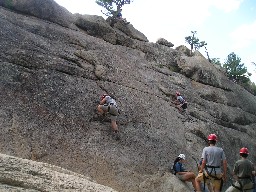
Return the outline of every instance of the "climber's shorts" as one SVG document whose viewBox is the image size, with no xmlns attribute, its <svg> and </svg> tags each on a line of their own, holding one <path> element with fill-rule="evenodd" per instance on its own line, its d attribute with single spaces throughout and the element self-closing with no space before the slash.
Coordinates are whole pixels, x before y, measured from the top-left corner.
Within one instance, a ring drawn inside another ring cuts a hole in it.
<svg viewBox="0 0 256 192">
<path fill-rule="evenodd" d="M 105 113 L 109 113 L 110 115 L 110 119 L 114 121 L 118 120 L 117 119 L 118 114 L 118 110 L 116 106 L 112 105 L 100 105 L 100 107 Z"/>
<path fill-rule="evenodd" d="M 208 176 L 206 175 L 204 180 L 204 174 L 203 173 L 199 173 L 198 176 L 196 177 L 196 181 L 200 181 L 200 182 L 206 182 L 206 183 L 209 183 L 209 182 L 212 183 L 213 187 L 215 188 L 215 190 L 220 190 L 222 185 L 222 179 L 221 178 L 222 178 L 222 174 L 218 174 L 216 175 L 217 178 L 213 178 L 214 177 Z M 219 178 L 218 180 L 217 178 Z"/>
<path fill-rule="evenodd" d="M 187 103 L 186 102 L 181 105 L 181 106 L 184 110 L 187 109 Z"/>
<path fill-rule="evenodd" d="M 235 182 L 234 185 L 237 187 L 231 186 L 225 191 L 228 192 L 240 192 L 241 190 L 240 191 L 241 186 L 240 186 L 239 182 Z M 252 182 L 248 183 L 243 186 L 243 190 L 246 192 L 253 192 L 254 188 L 253 188 L 254 186 Z"/>
</svg>

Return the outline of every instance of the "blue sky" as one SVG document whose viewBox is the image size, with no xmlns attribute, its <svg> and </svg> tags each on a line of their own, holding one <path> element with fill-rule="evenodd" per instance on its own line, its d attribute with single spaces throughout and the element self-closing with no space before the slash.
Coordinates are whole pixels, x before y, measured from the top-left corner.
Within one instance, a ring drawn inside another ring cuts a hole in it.
<svg viewBox="0 0 256 192">
<path fill-rule="evenodd" d="M 197 31 L 197 36 L 200 41 L 204 41 L 208 44 L 207 49 L 211 58 L 220 58 L 221 62 L 224 62 L 230 52 L 234 52 L 242 61 L 252 75 L 251 80 L 256 83 L 256 67 L 251 64 L 256 61 L 256 0 L 178 0 L 159 0 L 155 1 L 145 0 L 133 0 L 132 4 L 123 6 L 123 15 L 134 27 L 147 36 L 150 42 L 155 42 L 159 38 L 164 38 L 173 43 L 175 47 L 181 45 L 190 46 L 185 43 L 185 37 L 191 35 L 191 31 Z M 97 5 L 94 0 L 54 0 L 60 5 L 64 7 L 72 13 L 88 14 L 93 15 L 98 15 L 105 17 L 101 12 L 103 8 Z M 202 47 L 199 51 L 203 54 L 206 55 Z"/>
</svg>

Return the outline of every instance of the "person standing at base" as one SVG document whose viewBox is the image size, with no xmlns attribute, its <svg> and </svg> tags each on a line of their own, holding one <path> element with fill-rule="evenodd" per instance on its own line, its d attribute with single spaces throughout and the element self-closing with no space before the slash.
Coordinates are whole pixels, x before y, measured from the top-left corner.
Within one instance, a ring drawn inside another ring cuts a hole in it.
<svg viewBox="0 0 256 192">
<path fill-rule="evenodd" d="M 120 139 L 119 130 L 116 122 L 118 114 L 119 114 L 118 111 L 117 105 L 115 100 L 107 94 L 103 94 L 100 99 L 100 103 L 97 108 L 97 109 L 100 114 L 100 115 L 104 115 L 108 113 L 110 114 L 111 123 L 111 127 L 113 132 L 113 135 L 117 137 L 115 138 L 118 140 Z"/>
<path fill-rule="evenodd" d="M 235 180 L 237 180 L 225 191 L 228 192 L 253 192 L 254 188 L 253 177 L 254 179 L 255 173 L 254 167 L 252 163 L 252 162 L 247 159 L 249 152 L 247 148 L 244 147 L 240 149 L 240 155 L 241 159 L 237 161 L 236 162 L 233 169 L 233 175 Z"/>
<path fill-rule="evenodd" d="M 209 146 L 204 148 L 202 154 L 202 158 L 203 158 L 201 167 L 199 171 L 199 173 L 195 180 L 196 182 L 196 188 L 197 192 L 202 192 L 200 184 L 202 182 L 206 182 L 206 180 L 209 180 L 212 185 L 213 189 L 214 192 L 220 192 L 224 181 L 226 181 L 227 163 L 224 151 L 222 148 L 215 146 L 217 141 L 217 137 L 215 134 L 211 134 L 207 137 Z M 221 165 L 223 166 L 223 170 L 222 172 Z"/>
</svg>

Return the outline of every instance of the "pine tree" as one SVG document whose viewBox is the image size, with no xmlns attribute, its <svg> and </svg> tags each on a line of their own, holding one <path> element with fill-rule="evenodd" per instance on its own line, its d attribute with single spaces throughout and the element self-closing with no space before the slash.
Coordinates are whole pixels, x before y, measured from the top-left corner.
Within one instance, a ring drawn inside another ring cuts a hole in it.
<svg viewBox="0 0 256 192">
<path fill-rule="evenodd" d="M 229 54 L 223 66 L 226 70 L 229 78 L 235 81 L 235 82 L 246 83 L 250 80 L 249 77 L 251 74 L 247 72 L 247 68 L 245 67 L 243 63 L 241 63 L 241 59 L 233 52 Z"/>
<path fill-rule="evenodd" d="M 205 47 L 205 48 L 209 62 L 210 60 L 209 55 L 207 50 L 206 47 L 207 43 L 205 41 L 201 41 L 200 43 L 199 39 L 195 36 L 197 32 L 198 31 L 191 31 L 192 35 L 193 36 L 189 36 L 185 37 L 186 44 L 187 42 L 190 46 L 190 53 L 191 57 L 192 55 L 193 50 L 197 50 L 201 48 L 201 47 Z"/>
<path fill-rule="evenodd" d="M 214 64 L 221 66 L 222 66 L 221 61 L 220 63 L 220 58 L 211 58 L 211 63 Z"/>
<path fill-rule="evenodd" d="M 96 3 L 106 9 L 107 10 L 101 12 L 107 16 L 110 16 L 115 17 L 121 12 L 121 8 L 126 4 L 129 4 L 133 1 L 131 0 L 96 0 Z"/>
</svg>

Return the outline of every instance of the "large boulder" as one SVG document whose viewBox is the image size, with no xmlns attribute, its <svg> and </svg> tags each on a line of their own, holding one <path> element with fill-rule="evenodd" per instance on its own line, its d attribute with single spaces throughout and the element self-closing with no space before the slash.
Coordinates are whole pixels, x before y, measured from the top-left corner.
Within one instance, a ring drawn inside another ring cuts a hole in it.
<svg viewBox="0 0 256 192">
<path fill-rule="evenodd" d="M 175 49 L 184 54 L 187 56 L 191 56 L 191 50 L 184 45 L 181 45 L 175 48 Z"/>
<path fill-rule="evenodd" d="M 146 36 L 141 32 L 134 28 L 132 24 L 126 24 L 124 21 L 120 20 L 121 21 L 117 21 L 114 25 L 114 28 L 116 28 L 124 33 L 130 37 L 134 39 L 140 40 L 141 41 L 148 42 L 148 40 Z"/>
<path fill-rule="evenodd" d="M 0 176 L 0 191 L 23 191 L 36 192 L 43 191 L 47 192 L 56 191 L 73 191 L 96 192 L 115 192 L 115 190 L 109 187 L 101 185 L 97 183 L 91 179 L 80 174 L 78 174 L 60 167 L 44 163 L 28 160 L 6 155 L 0 153 Z"/>
<path fill-rule="evenodd" d="M 77 14 L 75 15 L 76 19 L 75 24 L 80 28 L 84 30 L 90 35 L 97 37 L 102 38 L 106 41 L 111 43 L 112 44 L 116 44 L 116 40 L 117 40 L 114 29 L 111 27 L 110 26 L 103 17 L 94 15 L 83 15 Z"/>
<path fill-rule="evenodd" d="M 0 0 L 0 6 L 2 6 L 19 12 L 23 14 L 34 16 L 39 18 L 53 22 L 65 27 L 70 27 L 75 29 L 75 27 L 73 23 L 74 19 L 71 13 L 69 12 L 63 7 L 59 5 L 53 0 L 20 0 L 16 1 L 8 0 Z"/>
<path fill-rule="evenodd" d="M 206 59 L 202 56 L 201 55 L 197 56 L 190 57 L 186 56 L 182 56 L 179 61 L 178 64 L 181 69 L 181 72 L 185 74 L 188 77 L 196 81 L 213 86 L 231 90 L 231 88 L 229 80 L 213 65 Z"/>
<path fill-rule="evenodd" d="M 158 44 L 164 45 L 168 47 L 172 47 L 175 45 L 163 38 L 160 38 L 155 42 Z"/>
<path fill-rule="evenodd" d="M 193 191 L 193 187 L 189 183 L 183 182 L 176 177 L 177 176 L 170 174 L 172 173 L 168 173 L 160 174 L 162 173 L 158 173 L 154 175 L 153 175 L 140 184 L 138 192 L 151 192 L 155 191 L 164 192 L 171 192 L 169 191 L 176 192 L 189 192 Z"/>
</svg>

